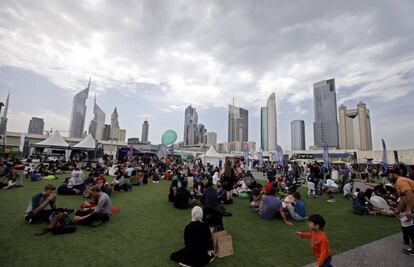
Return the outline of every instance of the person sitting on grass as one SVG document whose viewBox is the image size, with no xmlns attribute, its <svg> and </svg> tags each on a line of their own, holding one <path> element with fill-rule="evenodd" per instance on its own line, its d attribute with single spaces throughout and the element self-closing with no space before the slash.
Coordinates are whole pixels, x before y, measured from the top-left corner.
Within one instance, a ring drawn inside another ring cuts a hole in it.
<svg viewBox="0 0 414 267">
<path fill-rule="evenodd" d="M 352 194 L 353 186 L 353 181 L 349 180 L 348 180 L 346 184 L 343 187 L 343 194 L 344 198 L 349 199 L 351 199 L 351 201 L 354 197 L 353 192 Z"/>
<path fill-rule="evenodd" d="M 275 188 L 271 188 L 269 194 L 264 195 L 261 202 L 259 207 L 258 210 L 260 216 L 265 219 L 271 219 L 275 217 L 279 213 L 281 218 L 284 220 L 285 224 L 289 225 L 293 225 L 292 223 L 288 221 L 285 213 L 283 208 L 282 207 L 282 201 L 278 198 L 275 196 L 276 192 Z"/>
<path fill-rule="evenodd" d="M 329 241 L 326 234 L 323 230 L 326 224 L 324 218 L 320 215 L 310 215 L 308 219 L 308 226 L 311 232 L 296 232 L 297 235 L 302 238 L 311 238 L 311 245 L 315 256 L 317 261 L 315 266 L 322 267 L 331 267 L 332 255 L 331 257 L 330 250 Z"/>
<path fill-rule="evenodd" d="M 177 191 L 174 202 L 174 207 L 177 208 L 182 209 L 186 209 L 193 206 L 195 204 L 196 200 L 192 197 L 190 192 L 187 189 L 187 182 L 185 179 L 181 181 L 181 186 Z"/>
<path fill-rule="evenodd" d="M 184 241 L 185 247 L 178 251 L 171 254 L 170 259 L 173 261 L 177 262 L 182 266 L 204 266 L 211 262 L 214 258 L 213 242 L 211 232 L 209 226 L 202 221 L 203 217 L 203 211 L 201 207 L 196 206 L 192 210 L 191 214 L 192 218 L 191 222 L 185 227 L 184 234 Z"/>
<path fill-rule="evenodd" d="M 260 184 L 257 184 L 257 188 L 253 189 L 250 195 L 250 207 L 252 207 L 254 211 L 256 211 L 258 207 L 259 209 L 260 203 L 261 201 L 264 193 L 263 188 L 264 187 Z"/>
<path fill-rule="evenodd" d="M 109 220 L 112 214 L 112 203 L 109 197 L 106 193 L 102 192 L 100 186 L 95 185 L 90 188 L 90 193 L 92 200 L 97 201 L 96 207 L 94 207 L 92 212 L 87 215 L 80 214 L 79 212 L 75 213 L 73 220 L 79 224 L 97 226 Z"/>
<path fill-rule="evenodd" d="M 0 180 L 0 187 L 1 187 L 6 190 L 14 187 L 23 187 L 21 179 L 15 168 L 12 168 L 10 172 L 4 177 Z"/>
<path fill-rule="evenodd" d="M 324 187 L 323 191 L 327 194 L 328 198 L 328 200 L 327 201 L 332 203 L 337 201 L 333 198 L 333 193 L 337 193 L 338 191 L 338 186 L 335 182 L 328 173 L 326 176 L 326 183 L 323 185 Z"/>
<path fill-rule="evenodd" d="M 204 187 L 205 187 L 204 183 L 201 180 L 201 178 L 197 178 L 195 184 L 194 182 L 193 188 L 194 196 L 198 199 L 203 196 Z"/>
<path fill-rule="evenodd" d="M 178 185 L 178 181 L 179 180 L 175 179 L 173 180 L 172 181 L 172 182 L 170 186 L 168 198 L 170 200 L 168 201 L 173 203 L 175 201 L 176 193 L 177 195 Z"/>
<path fill-rule="evenodd" d="M 50 215 L 56 207 L 56 197 L 55 192 L 56 188 L 53 184 L 49 184 L 44 187 L 44 191 L 42 193 L 38 193 L 33 196 L 28 205 L 26 211 L 25 220 L 30 224 L 40 222 L 48 222 Z M 49 206 L 53 209 L 46 209 L 47 206 Z"/>
<path fill-rule="evenodd" d="M 284 199 L 282 207 L 287 210 L 291 218 L 296 221 L 303 221 L 307 219 L 306 214 L 306 213 L 303 201 L 301 200 L 301 196 L 299 192 L 296 192 L 290 191 L 290 195 L 289 195 Z M 302 203 L 299 203 L 300 208 L 298 210 L 302 215 L 297 214 L 295 210 L 297 205 L 297 201 Z"/>
</svg>

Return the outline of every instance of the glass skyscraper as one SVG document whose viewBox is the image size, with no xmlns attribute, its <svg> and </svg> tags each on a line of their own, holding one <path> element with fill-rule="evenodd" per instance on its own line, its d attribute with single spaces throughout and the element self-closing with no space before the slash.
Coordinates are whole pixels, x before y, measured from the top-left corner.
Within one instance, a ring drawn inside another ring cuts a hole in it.
<svg viewBox="0 0 414 267">
<path fill-rule="evenodd" d="M 82 138 L 84 133 L 84 129 L 86 112 L 86 100 L 88 97 L 89 89 L 91 80 L 89 80 L 88 87 L 75 95 L 73 99 L 71 118 L 69 130 L 69 137 L 80 138 Z"/>
<path fill-rule="evenodd" d="M 237 107 L 233 105 L 229 105 L 228 124 L 228 142 L 247 142 L 248 140 L 248 111 L 245 109 Z"/>
<path fill-rule="evenodd" d="M 305 136 L 305 122 L 302 120 L 295 120 L 291 122 L 291 149 L 294 150 L 304 150 L 306 149 Z"/>
<path fill-rule="evenodd" d="M 336 93 L 335 86 L 335 82 L 334 78 L 329 80 L 325 80 L 318 82 L 313 85 L 314 103 L 315 121 L 313 125 L 314 131 L 314 143 L 316 147 L 322 147 L 323 143 L 325 143 L 330 147 L 334 147 L 339 148 L 339 132 L 338 128 L 337 111 Z"/>
<path fill-rule="evenodd" d="M 261 107 L 261 149 L 265 151 L 273 151 L 276 149 L 277 141 L 277 123 L 276 102 L 275 93 L 273 93 L 268 97 L 266 107 Z"/>
</svg>

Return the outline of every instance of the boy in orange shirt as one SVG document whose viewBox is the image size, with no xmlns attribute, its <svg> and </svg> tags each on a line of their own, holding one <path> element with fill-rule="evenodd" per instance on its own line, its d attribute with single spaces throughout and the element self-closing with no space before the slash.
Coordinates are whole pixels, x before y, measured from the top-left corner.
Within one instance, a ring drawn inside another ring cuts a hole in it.
<svg viewBox="0 0 414 267">
<path fill-rule="evenodd" d="M 317 261 L 315 266 L 320 267 L 332 267 L 331 262 L 332 258 L 330 254 L 329 242 L 327 237 L 323 229 L 325 225 L 325 221 L 322 216 L 318 215 L 310 215 L 308 219 L 308 225 L 311 232 L 296 232 L 297 235 L 302 238 L 311 238 L 311 245 L 315 255 Z"/>
</svg>

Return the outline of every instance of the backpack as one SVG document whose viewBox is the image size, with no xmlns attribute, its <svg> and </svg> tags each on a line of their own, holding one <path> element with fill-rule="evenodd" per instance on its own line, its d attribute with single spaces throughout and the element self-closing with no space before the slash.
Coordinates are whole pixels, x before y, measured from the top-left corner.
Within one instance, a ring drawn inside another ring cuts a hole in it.
<svg viewBox="0 0 414 267">
<path fill-rule="evenodd" d="M 56 235 L 72 233 L 76 231 L 76 226 L 74 222 L 70 219 L 66 212 L 56 211 L 50 215 L 49 220 L 50 221 L 43 229 L 41 233 L 35 234 L 39 236 L 44 234 L 50 231 L 51 232 Z"/>
</svg>

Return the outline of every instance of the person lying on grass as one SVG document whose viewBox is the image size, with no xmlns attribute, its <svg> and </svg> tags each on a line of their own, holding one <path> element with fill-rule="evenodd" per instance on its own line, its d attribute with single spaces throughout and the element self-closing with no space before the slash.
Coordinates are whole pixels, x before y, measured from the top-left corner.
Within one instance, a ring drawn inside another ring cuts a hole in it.
<svg viewBox="0 0 414 267">
<path fill-rule="evenodd" d="M 320 215 L 310 215 L 308 219 L 308 226 L 311 232 L 296 232 L 297 235 L 302 238 L 311 238 L 311 245 L 313 250 L 317 261 L 315 266 L 320 267 L 329 267 L 333 265 L 331 265 L 332 257 L 330 251 L 329 241 L 326 234 L 323 230 L 326 224 L 324 218 Z"/>
<path fill-rule="evenodd" d="M 95 185 L 90 188 L 90 193 L 92 200 L 97 199 L 97 203 L 96 207 L 90 207 L 93 211 L 86 215 L 82 215 L 85 213 L 76 212 L 73 220 L 79 224 L 97 226 L 109 220 L 112 214 L 112 203 L 109 197 L 106 193 L 102 192 L 100 186 Z"/>
<path fill-rule="evenodd" d="M 56 187 L 51 184 L 47 184 L 44 188 L 43 192 L 35 194 L 30 201 L 26 210 L 25 220 L 30 224 L 40 222 L 48 222 L 50 215 L 56 207 L 56 197 L 55 193 Z M 46 209 L 47 206 L 49 206 L 53 209 Z"/>
</svg>

